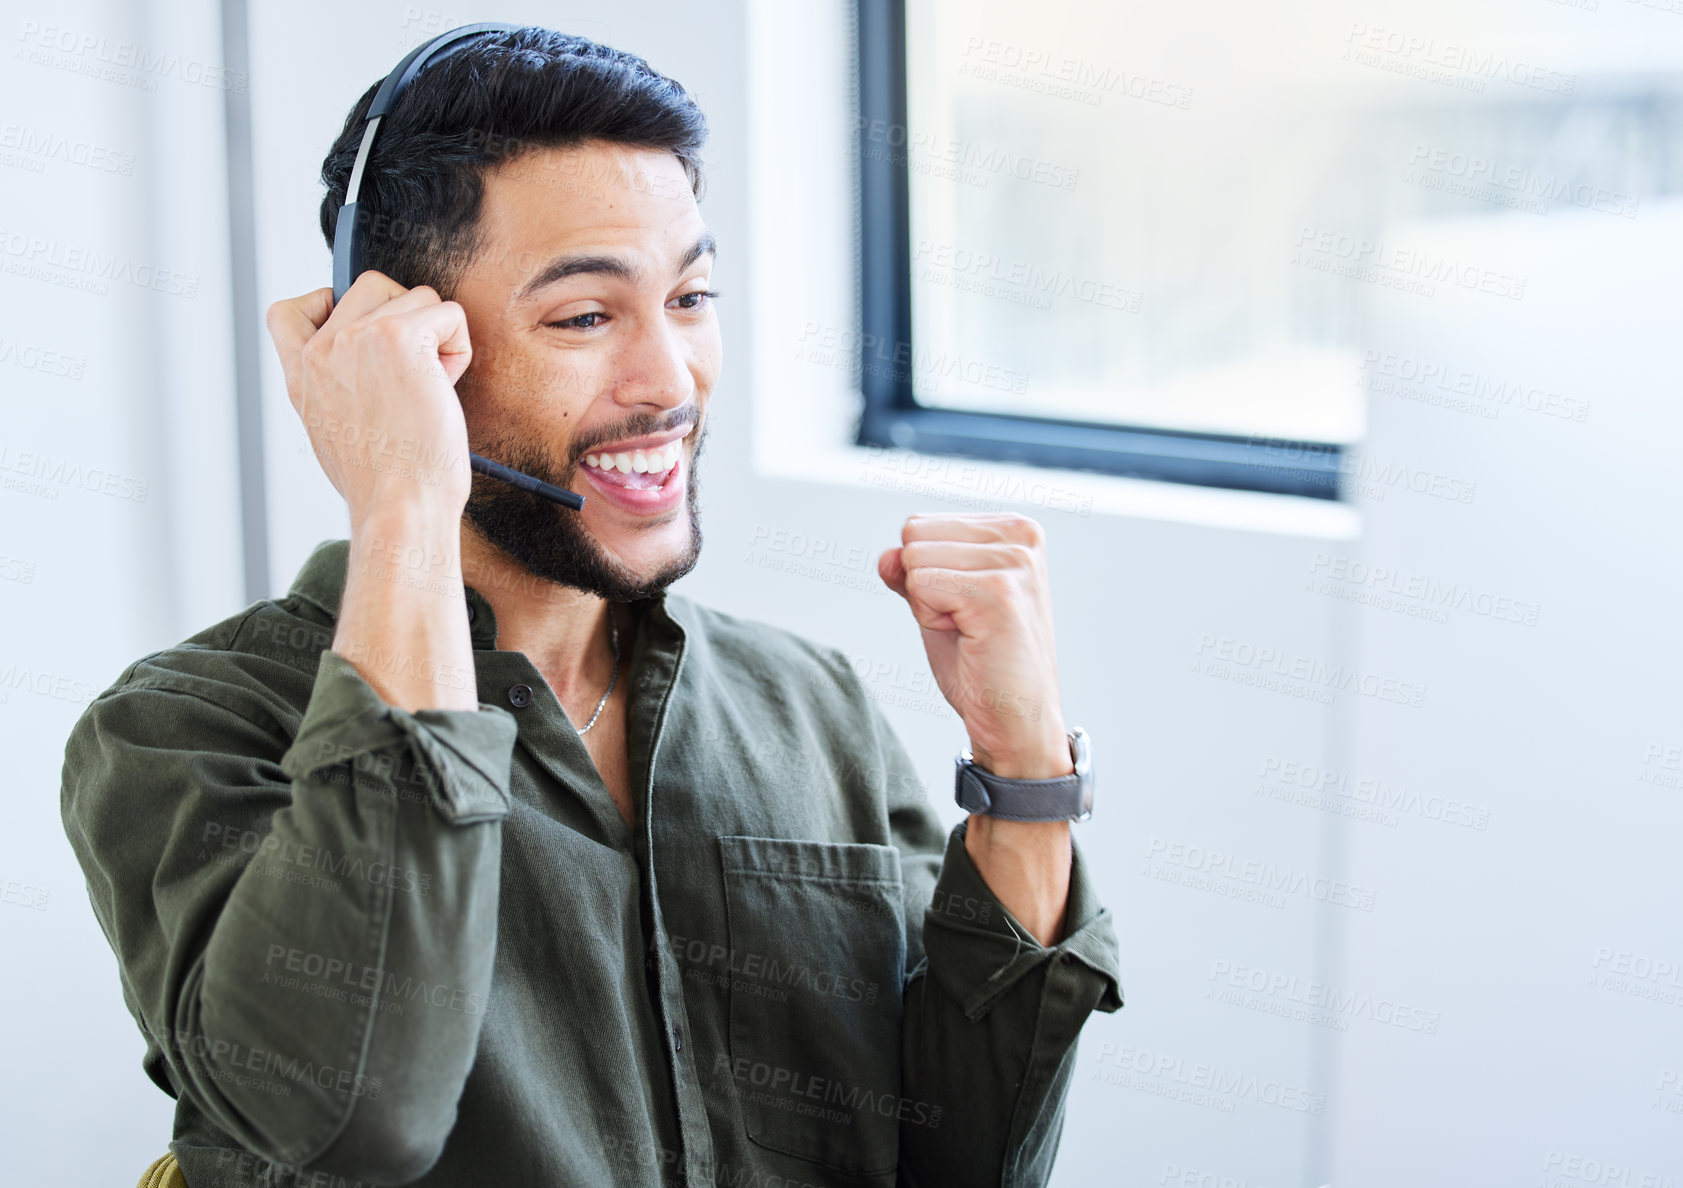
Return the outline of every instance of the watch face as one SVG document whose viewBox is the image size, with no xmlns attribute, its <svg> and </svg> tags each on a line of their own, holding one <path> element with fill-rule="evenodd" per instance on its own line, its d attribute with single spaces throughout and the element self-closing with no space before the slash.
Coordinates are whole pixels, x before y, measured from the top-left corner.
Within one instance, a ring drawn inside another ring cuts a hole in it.
<svg viewBox="0 0 1683 1188">
<path fill-rule="evenodd" d="M 1090 742 L 1086 733 L 1081 727 L 1075 727 L 1070 733 L 1072 760 L 1075 766 L 1076 774 L 1085 775 L 1090 768 L 1091 762 Z"/>
</svg>

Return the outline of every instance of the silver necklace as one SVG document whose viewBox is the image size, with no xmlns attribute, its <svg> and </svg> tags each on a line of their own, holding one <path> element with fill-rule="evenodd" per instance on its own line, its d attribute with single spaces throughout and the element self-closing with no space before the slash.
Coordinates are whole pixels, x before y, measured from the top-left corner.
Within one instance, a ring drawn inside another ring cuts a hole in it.
<svg viewBox="0 0 1683 1188">
<path fill-rule="evenodd" d="M 611 630 L 611 643 L 613 654 L 613 667 L 609 685 L 598 704 L 588 723 L 577 730 L 582 737 L 594 725 L 612 693 L 616 683 L 620 657 L 620 651 L 618 642 L 617 623 L 610 608 L 608 612 Z"/>
</svg>

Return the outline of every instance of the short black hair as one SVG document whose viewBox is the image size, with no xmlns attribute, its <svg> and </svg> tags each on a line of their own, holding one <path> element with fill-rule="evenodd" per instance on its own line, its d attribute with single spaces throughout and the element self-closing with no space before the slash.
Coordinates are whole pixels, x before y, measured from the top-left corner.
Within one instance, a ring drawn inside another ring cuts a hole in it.
<svg viewBox="0 0 1683 1188">
<path fill-rule="evenodd" d="M 410 288 L 426 283 L 447 298 L 478 247 L 477 230 L 486 169 L 543 148 L 569 147 L 593 140 L 670 151 L 679 159 L 697 199 L 703 187 L 700 153 L 708 134 L 705 116 L 680 84 L 652 69 L 642 57 L 582 38 L 532 26 L 486 35 L 422 70 L 382 122 L 360 184 L 358 211 L 362 226 L 362 264 Z M 364 128 L 364 117 L 384 76 L 358 99 L 323 164 L 320 178 L 327 188 L 320 209 L 321 228 L 330 249 Z"/>
</svg>

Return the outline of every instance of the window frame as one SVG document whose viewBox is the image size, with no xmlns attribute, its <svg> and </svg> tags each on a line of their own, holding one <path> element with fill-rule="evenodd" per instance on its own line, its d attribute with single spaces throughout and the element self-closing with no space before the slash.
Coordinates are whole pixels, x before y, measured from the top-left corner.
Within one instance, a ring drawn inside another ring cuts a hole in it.
<svg viewBox="0 0 1683 1188">
<path fill-rule="evenodd" d="M 905 0 L 855 0 L 857 113 L 855 150 L 858 179 L 858 372 L 863 404 L 856 440 L 857 445 L 1084 471 L 1211 487 L 1340 500 L 1343 444 L 1171 430 L 1038 416 L 926 407 L 916 402 L 913 371 L 897 361 L 913 356 L 910 234 L 908 105 Z M 875 129 L 901 129 L 903 151 L 867 152 Z M 895 343 L 885 362 L 882 344 Z"/>
</svg>

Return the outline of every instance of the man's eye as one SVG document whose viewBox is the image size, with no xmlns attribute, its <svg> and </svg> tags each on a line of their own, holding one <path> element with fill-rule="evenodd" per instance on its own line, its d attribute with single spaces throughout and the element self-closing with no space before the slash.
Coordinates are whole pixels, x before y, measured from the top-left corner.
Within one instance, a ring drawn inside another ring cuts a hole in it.
<svg viewBox="0 0 1683 1188">
<path fill-rule="evenodd" d="M 721 295 L 717 291 L 709 290 L 704 290 L 683 294 L 675 300 L 681 303 L 681 308 L 688 310 L 697 310 L 705 307 L 707 303 Z"/>
<path fill-rule="evenodd" d="M 545 327 L 588 330 L 594 328 L 599 322 L 588 320 L 605 318 L 606 314 L 598 310 L 559 321 L 542 323 Z"/>
</svg>

